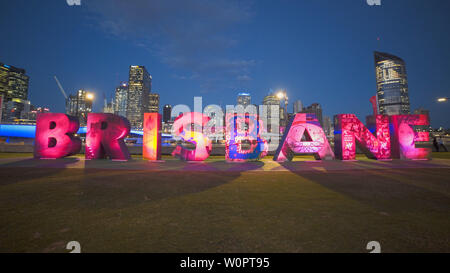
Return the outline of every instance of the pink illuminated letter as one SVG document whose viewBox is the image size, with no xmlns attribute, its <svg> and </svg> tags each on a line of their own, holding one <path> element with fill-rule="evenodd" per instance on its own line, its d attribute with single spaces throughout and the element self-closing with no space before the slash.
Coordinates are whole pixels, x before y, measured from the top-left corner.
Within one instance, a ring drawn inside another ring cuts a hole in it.
<svg viewBox="0 0 450 273">
<path fill-rule="evenodd" d="M 356 157 L 356 142 L 358 142 L 359 146 L 368 157 L 380 160 L 385 159 L 391 159 L 391 149 L 389 127 L 389 120 L 388 116 L 380 115 L 376 115 L 375 120 L 376 126 L 376 136 L 373 135 L 359 120 L 354 114 L 341 114 L 336 116 L 335 117 L 335 153 L 337 158 L 344 160 L 354 160 Z"/>
<path fill-rule="evenodd" d="M 428 159 L 430 155 L 431 149 L 425 148 L 416 148 L 415 145 L 416 142 L 429 142 L 429 132 L 416 132 L 411 126 L 424 125 L 429 125 L 429 120 L 427 115 L 395 115 L 390 117 L 392 126 L 392 145 L 393 157 L 401 159 L 411 159 L 413 160 Z"/>
<path fill-rule="evenodd" d="M 124 142 L 124 138 L 130 133 L 130 124 L 127 119 L 117 115 L 111 114 L 89 113 L 88 116 L 86 140 L 86 159 L 100 159 L 108 157 L 114 160 L 128 160 L 130 157 L 128 150 Z"/>
<path fill-rule="evenodd" d="M 202 114 L 202 113 L 191 112 L 189 113 L 185 113 L 179 116 L 174 122 L 173 127 L 174 135 L 179 136 L 185 141 L 189 142 L 195 145 L 195 149 L 189 149 L 179 145 L 173 151 L 172 155 L 186 161 L 202 161 L 206 160 L 209 156 L 211 152 L 212 148 L 212 142 L 207 136 L 203 134 L 203 127 L 207 124 L 210 119 L 208 116 Z"/>
<path fill-rule="evenodd" d="M 144 113 L 144 120 L 143 151 L 143 158 L 149 160 L 155 161 L 161 159 L 161 114 L 157 113 Z"/>
<path fill-rule="evenodd" d="M 284 161 L 288 160 L 291 161 L 295 153 L 302 154 L 314 154 L 316 159 L 325 159 L 329 160 L 334 159 L 334 154 L 319 122 L 315 114 L 298 113 L 295 117 L 289 124 L 287 127 L 281 142 L 274 156 L 274 161 Z M 302 141 L 303 137 L 305 137 L 306 141 Z"/>
<path fill-rule="evenodd" d="M 34 158 L 45 158 L 52 159 L 61 158 L 75 154 L 79 152 L 81 148 L 81 140 L 77 137 L 72 136 L 79 130 L 79 122 L 77 118 L 60 113 L 41 113 L 37 115 L 34 152 Z"/>
</svg>

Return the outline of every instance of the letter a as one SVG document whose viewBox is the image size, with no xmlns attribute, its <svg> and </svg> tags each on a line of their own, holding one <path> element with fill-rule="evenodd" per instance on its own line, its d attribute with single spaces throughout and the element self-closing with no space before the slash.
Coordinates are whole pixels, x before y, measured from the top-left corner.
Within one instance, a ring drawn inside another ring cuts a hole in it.
<svg viewBox="0 0 450 273">
<path fill-rule="evenodd" d="M 288 160 L 291 161 L 295 153 L 302 154 L 314 154 L 316 159 L 325 159 L 329 160 L 334 159 L 334 154 L 322 128 L 315 114 L 299 113 L 292 119 L 286 129 L 283 137 L 274 157 L 274 161 L 284 161 Z M 302 141 L 302 137 L 305 135 L 305 131 L 309 135 L 309 139 Z"/>
</svg>

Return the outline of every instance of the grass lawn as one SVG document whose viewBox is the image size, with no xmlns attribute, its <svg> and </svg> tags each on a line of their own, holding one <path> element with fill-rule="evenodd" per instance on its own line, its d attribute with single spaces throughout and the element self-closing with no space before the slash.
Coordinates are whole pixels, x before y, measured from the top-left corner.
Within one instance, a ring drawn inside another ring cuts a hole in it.
<svg viewBox="0 0 450 273">
<path fill-rule="evenodd" d="M 30 158 L 34 156 L 30 153 L 0 153 L 0 158 L 19 158 L 28 157 Z M 450 159 L 450 152 L 432 152 L 432 158 L 437 158 Z M 295 159 L 299 160 L 303 159 L 308 160 L 314 160 L 314 156 L 295 156 Z M 209 161 L 213 160 L 223 160 L 224 156 L 210 156 L 207 160 Z M 361 154 L 357 154 L 357 158 L 358 160 L 362 160 L 366 159 L 366 156 Z M 132 155 L 133 160 L 134 159 L 139 159 L 143 157 L 140 155 Z M 169 155 L 163 155 L 163 159 L 173 158 Z M 76 156 L 78 157 L 82 157 L 85 155 L 81 154 L 80 154 Z"/>
<path fill-rule="evenodd" d="M 432 155 L 433 158 L 439 158 L 446 159 L 450 159 L 450 152 L 433 152 Z"/>
<path fill-rule="evenodd" d="M 69 252 L 64 248 L 69 241 L 80 241 L 82 252 L 367 252 L 366 245 L 369 241 L 380 241 L 382 252 L 450 252 L 450 209 L 449 168 L 332 171 L 326 172 L 184 172 L 132 170 L 65 169 L 37 168 L 0 168 L 0 252 Z"/>
</svg>

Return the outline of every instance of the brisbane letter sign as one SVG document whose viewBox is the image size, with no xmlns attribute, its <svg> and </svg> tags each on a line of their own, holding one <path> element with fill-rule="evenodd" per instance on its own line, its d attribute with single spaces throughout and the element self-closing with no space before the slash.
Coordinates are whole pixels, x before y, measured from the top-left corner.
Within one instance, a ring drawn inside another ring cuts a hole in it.
<svg viewBox="0 0 450 273">
<path fill-rule="evenodd" d="M 427 115 L 396 115 L 392 116 L 380 115 L 368 116 L 366 126 L 353 114 L 340 114 L 335 116 L 335 142 L 333 151 L 315 114 L 299 113 L 290 120 L 274 156 L 273 161 L 282 161 L 291 160 L 295 154 L 312 154 L 319 160 L 339 159 L 345 161 L 356 160 L 356 145 L 370 158 L 378 160 L 405 159 L 420 160 L 429 158 L 431 149 L 414 147 L 416 142 L 429 141 L 429 132 L 416 132 L 412 127 L 419 125 L 430 125 Z M 126 118 L 112 114 L 88 113 L 85 153 L 86 159 L 91 160 L 107 158 L 123 161 L 130 160 L 130 155 L 123 139 L 130 133 L 130 124 Z M 76 154 L 81 150 L 81 139 L 73 135 L 79 130 L 79 122 L 77 118 L 60 113 L 40 113 L 37 118 L 34 157 L 39 159 L 60 158 Z M 261 136 L 264 126 L 256 114 L 226 114 L 225 147 L 225 157 L 227 161 L 245 162 L 251 160 L 259 160 L 268 154 L 268 142 Z M 204 132 L 204 128 L 211 118 L 201 113 L 189 112 L 180 115 L 173 124 L 174 134 L 186 142 L 192 143 L 196 147 L 191 150 L 179 144 L 172 153 L 173 156 L 187 161 L 203 161 L 209 157 L 212 149 L 212 141 Z M 161 159 L 161 115 L 157 113 L 145 113 L 143 133 L 143 159 L 157 161 Z M 249 143 L 250 148 L 244 149 L 242 143 Z"/>
</svg>

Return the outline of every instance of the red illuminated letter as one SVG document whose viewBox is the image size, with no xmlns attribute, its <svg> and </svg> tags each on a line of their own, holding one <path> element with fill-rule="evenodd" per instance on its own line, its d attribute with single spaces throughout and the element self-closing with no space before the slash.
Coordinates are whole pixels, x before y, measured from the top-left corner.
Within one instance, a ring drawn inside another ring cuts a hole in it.
<svg viewBox="0 0 450 273">
<path fill-rule="evenodd" d="M 212 142 L 207 136 L 203 134 L 203 127 L 207 124 L 210 119 L 209 117 L 200 113 L 193 112 L 189 113 L 185 113 L 179 116 L 174 122 L 173 127 L 174 135 L 179 136 L 185 141 L 195 144 L 195 149 L 191 150 L 178 145 L 173 152 L 172 155 L 181 159 L 188 161 L 203 161 L 208 158 L 211 152 L 212 148 Z M 197 129 L 191 127 L 197 127 Z"/>
<path fill-rule="evenodd" d="M 388 116 L 380 115 L 376 115 L 376 136 L 373 135 L 359 120 L 354 114 L 341 114 L 336 116 L 335 117 L 335 153 L 337 158 L 344 160 L 354 160 L 356 157 L 356 142 L 358 142 L 359 146 L 362 150 L 369 158 L 380 159 L 391 159 L 389 124 L 389 120 Z"/>
<path fill-rule="evenodd" d="M 60 113 L 41 113 L 37 115 L 35 136 L 34 157 L 37 158 L 45 158 L 52 159 L 61 158 L 75 154 L 79 152 L 81 148 L 81 140 L 77 137 L 72 136 L 79 130 L 79 122 L 77 118 Z"/>
<path fill-rule="evenodd" d="M 88 115 L 86 142 L 86 159 L 100 159 L 108 157 L 114 160 L 128 160 L 130 157 L 128 150 L 124 142 L 124 138 L 130 133 L 130 124 L 127 119 L 117 115 L 112 114 L 90 113 Z"/>
<path fill-rule="evenodd" d="M 156 161 L 161 159 L 161 114 L 157 113 L 144 113 L 144 120 L 143 151 L 143 157 L 144 159 Z"/>
<path fill-rule="evenodd" d="M 424 125 L 429 125 L 429 120 L 427 115 L 395 115 L 390 117 L 392 126 L 392 147 L 393 157 L 401 159 L 414 159 L 412 160 L 428 159 L 431 151 L 431 149 L 425 148 L 415 148 L 415 142 L 421 142 L 419 141 L 428 142 L 429 140 L 429 132 L 416 132 L 411 126 Z"/>
<path fill-rule="evenodd" d="M 281 142 L 274 156 L 274 161 L 284 161 L 288 160 L 291 161 L 295 153 L 302 154 L 314 154 L 316 159 L 334 159 L 334 154 L 319 122 L 315 114 L 298 113 L 295 117 L 289 124 L 287 127 Z M 304 134 L 306 138 L 306 141 L 301 141 Z"/>
</svg>

